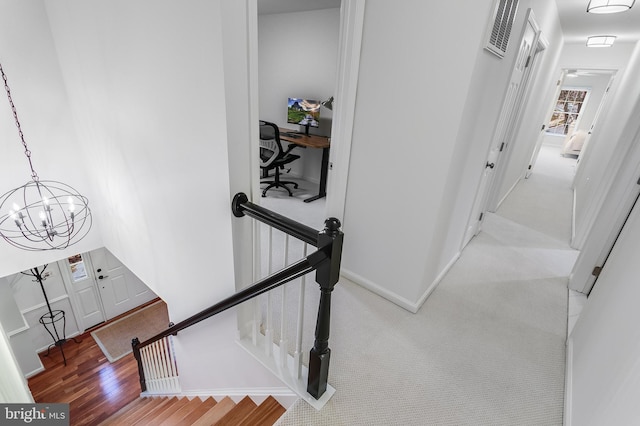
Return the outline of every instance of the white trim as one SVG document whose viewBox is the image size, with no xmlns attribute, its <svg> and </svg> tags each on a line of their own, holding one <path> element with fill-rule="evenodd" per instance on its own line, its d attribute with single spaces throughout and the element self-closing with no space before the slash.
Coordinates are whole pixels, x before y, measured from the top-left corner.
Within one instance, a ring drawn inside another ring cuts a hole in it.
<svg viewBox="0 0 640 426">
<path fill-rule="evenodd" d="M 393 303 L 407 310 L 412 313 L 417 313 L 418 311 L 449 271 L 458 259 L 461 253 L 457 252 L 415 303 L 386 289 L 381 287 L 372 281 L 367 279 L 344 268 L 341 271 L 341 275 L 345 278 L 388 300 Z"/>
<path fill-rule="evenodd" d="M 258 405 L 264 401 L 267 397 L 272 396 L 287 410 L 291 405 L 300 398 L 287 387 L 260 387 L 258 388 L 224 388 L 204 389 L 194 390 L 172 394 L 149 394 L 146 392 L 141 393 L 141 396 L 152 398 L 171 397 L 185 397 L 189 399 L 199 398 L 203 401 L 209 397 L 213 398 L 218 402 L 226 396 L 236 403 L 248 396 L 252 401 Z"/>
<path fill-rule="evenodd" d="M 575 234 L 576 226 L 576 205 L 577 201 L 576 190 L 574 186 L 573 191 L 573 203 L 572 208 L 571 229 L 571 240 L 570 247 L 574 247 Z"/>
<path fill-rule="evenodd" d="M 236 398 L 240 399 L 245 396 L 255 397 L 257 398 L 271 396 L 295 396 L 297 399 L 297 395 L 287 387 L 263 387 L 259 388 L 225 388 L 203 389 L 180 392 L 178 395 L 189 397 L 212 397 L 214 398 L 228 396 L 233 399 Z M 157 397 L 162 395 L 156 394 L 152 396 Z"/>
<path fill-rule="evenodd" d="M 30 329 L 30 327 L 26 321 L 25 319 L 25 323 L 26 325 L 22 327 L 7 333 L 7 335 L 9 338 L 13 336 L 28 330 Z M 22 315 L 23 320 L 24 319 L 24 315 Z"/>
<path fill-rule="evenodd" d="M 564 412 L 563 421 L 563 426 L 570 426 L 572 423 L 572 389 L 573 345 L 573 340 L 570 336 L 567 340 L 566 349 L 566 357 L 565 380 Z"/>
<path fill-rule="evenodd" d="M 20 313 L 24 315 L 25 314 L 41 309 L 47 306 L 46 302 L 45 302 L 40 303 L 40 304 L 32 306 L 26 309 L 20 311 Z M 49 301 L 49 304 L 52 305 L 66 299 L 70 299 L 69 294 L 64 294 L 66 295 L 59 296 Z"/>
<path fill-rule="evenodd" d="M 345 278 L 359 285 L 376 294 L 401 307 L 413 313 L 417 312 L 420 306 L 386 289 L 379 286 L 375 283 L 367 279 L 344 268 L 341 268 L 341 275 Z"/>
<path fill-rule="evenodd" d="M 495 210 L 497 211 L 501 205 L 511 193 L 515 188 L 518 184 L 522 178 L 518 178 L 511 187 L 506 193 L 499 201 L 496 206 Z"/>
<path fill-rule="evenodd" d="M 417 310 L 425 303 L 427 299 L 430 295 L 436 288 L 452 267 L 459 258 L 462 252 L 457 252 L 432 283 L 427 289 L 417 303 Z"/>
<path fill-rule="evenodd" d="M 45 371 L 45 369 L 43 365 L 41 363 L 41 367 L 38 368 L 24 375 L 25 379 L 29 379 L 29 378 L 34 376 L 44 371 Z"/>
<path fill-rule="evenodd" d="M 257 344 L 255 344 L 252 338 L 247 338 L 241 339 L 236 342 L 276 377 L 289 387 L 298 397 L 304 400 L 310 405 L 317 410 L 321 410 L 335 393 L 336 389 L 328 383 L 326 390 L 319 399 L 316 399 L 307 392 L 308 372 L 308 367 L 302 365 L 300 377 L 293 376 L 297 373 L 292 374 L 295 369 L 295 361 L 293 356 L 286 354 L 285 348 L 286 367 L 281 366 L 279 361 L 281 349 L 277 344 L 271 344 L 271 355 L 266 355 L 265 346 L 269 344 L 269 339 L 261 334 L 257 338 Z"/>
<path fill-rule="evenodd" d="M 340 34 L 333 120 L 331 136 L 330 163 L 328 176 L 327 189 L 326 215 L 343 220 L 347 192 L 352 136 L 353 132 L 360 61 L 360 57 L 364 20 L 365 0 L 342 0 L 340 26 Z"/>
</svg>

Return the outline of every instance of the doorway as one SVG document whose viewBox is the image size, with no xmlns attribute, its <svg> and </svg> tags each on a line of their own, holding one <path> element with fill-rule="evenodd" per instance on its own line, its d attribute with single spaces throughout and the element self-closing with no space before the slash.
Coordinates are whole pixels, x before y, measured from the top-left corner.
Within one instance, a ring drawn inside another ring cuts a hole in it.
<svg viewBox="0 0 640 426">
<path fill-rule="evenodd" d="M 257 33 L 259 119 L 274 123 L 281 129 L 321 136 L 317 141 L 325 141 L 332 135 L 333 110 L 321 104 L 335 95 L 335 89 L 340 27 L 340 12 L 341 0 L 322 2 L 311 2 L 303 8 L 299 5 L 274 0 L 267 2 L 258 1 L 258 28 Z M 321 229 L 325 216 L 326 196 L 306 203 L 310 198 L 326 191 L 319 188 L 327 181 L 321 182 L 321 175 L 329 173 L 325 149 L 304 145 L 307 138 L 298 138 L 282 141 L 283 149 L 291 148 L 291 154 L 300 157 L 279 170 L 283 180 L 295 182 L 297 187 L 290 185 L 292 196 L 283 188 L 273 188 L 267 191 L 266 196 L 259 199 L 261 205 L 314 228 Z M 295 123 L 289 115 L 291 99 L 298 99 L 294 105 L 300 109 L 308 105 L 317 105 L 318 120 L 314 120 L 314 125 L 307 129 Z M 312 43 L 314 49 L 290 49 L 297 43 L 307 44 Z"/>
<path fill-rule="evenodd" d="M 484 215 L 487 210 L 495 211 L 497 207 L 500 188 L 508 160 L 508 155 L 511 150 L 511 144 L 509 139 L 514 137 L 519 126 L 519 115 L 527 101 L 528 85 L 538 62 L 537 57 L 547 46 L 541 39 L 541 32 L 532 11 L 528 10 L 526 24 L 522 35 L 516 60 L 511 75 L 507 92 L 505 96 L 491 148 L 488 154 L 484 171 L 481 177 L 469 220 L 461 248 L 465 247 L 473 237 L 480 232 Z"/>
<path fill-rule="evenodd" d="M 63 274 L 68 291 L 71 296 L 76 317 L 80 330 L 85 330 L 131 310 L 156 298 L 156 294 L 105 248 L 100 248 L 87 253 L 78 254 L 58 262 L 59 267 Z"/>
<path fill-rule="evenodd" d="M 298 86 L 302 96 L 315 96 L 323 100 L 334 97 L 333 110 L 323 109 L 324 116 L 331 118 L 328 123 L 321 118 L 321 124 L 325 126 L 323 134 L 330 136 L 327 189 L 327 197 L 311 202 L 320 213 L 315 216 L 323 219 L 329 216 L 343 219 L 344 211 L 355 107 L 361 44 L 364 18 L 365 0 L 329 0 L 309 2 L 296 2 L 295 8 L 308 10 L 321 9 L 316 13 L 325 17 L 332 12 L 321 11 L 328 6 L 337 17 L 330 28 L 320 28 L 313 37 L 326 37 L 326 32 L 330 33 L 325 44 L 325 55 L 312 52 L 304 67 L 313 68 L 315 63 L 321 69 L 329 69 L 321 78 L 321 86 L 314 82 L 308 88 L 302 83 Z M 250 88 L 253 112 L 252 125 L 254 125 L 251 150 L 258 152 L 257 122 L 261 119 L 269 120 L 279 124 L 286 124 L 286 104 L 288 96 L 296 96 L 297 90 L 285 80 L 277 90 L 284 92 L 276 97 L 263 94 L 264 87 L 271 83 L 265 80 L 265 66 L 258 67 L 260 56 L 269 52 L 259 49 L 259 25 L 257 17 L 249 16 L 249 58 L 254 65 L 250 67 Z M 301 150 L 308 158 L 299 165 L 306 169 L 303 174 L 308 174 L 316 179 L 320 176 L 322 150 L 316 149 Z M 258 7 L 272 7 L 283 15 L 292 15 L 293 2 L 275 0 L 260 2 L 253 0 L 257 3 L 248 10 L 258 14 Z M 297 59 L 288 51 L 287 59 L 277 64 L 277 72 L 286 76 L 286 65 Z M 258 194 L 259 168 L 256 161 L 252 169 L 253 193 Z M 305 92 L 316 88 L 321 87 L 320 92 Z M 298 212 L 296 217 L 305 217 L 304 213 Z M 326 204 L 319 207 L 320 201 Z M 312 226 L 316 227 L 317 218 Z M 327 61 L 327 55 L 333 59 Z M 282 45 L 277 49 L 284 50 Z"/>
</svg>

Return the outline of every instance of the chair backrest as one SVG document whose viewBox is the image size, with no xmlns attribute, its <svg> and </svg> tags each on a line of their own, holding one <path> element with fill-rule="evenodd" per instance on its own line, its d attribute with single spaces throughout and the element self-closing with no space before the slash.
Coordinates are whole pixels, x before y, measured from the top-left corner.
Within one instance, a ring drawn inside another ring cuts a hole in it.
<svg viewBox="0 0 640 426">
<path fill-rule="evenodd" d="M 273 123 L 260 120 L 260 139 L 259 143 L 260 149 L 260 168 L 268 168 L 272 163 L 283 155 L 283 150 L 279 135 L 279 128 Z"/>
</svg>

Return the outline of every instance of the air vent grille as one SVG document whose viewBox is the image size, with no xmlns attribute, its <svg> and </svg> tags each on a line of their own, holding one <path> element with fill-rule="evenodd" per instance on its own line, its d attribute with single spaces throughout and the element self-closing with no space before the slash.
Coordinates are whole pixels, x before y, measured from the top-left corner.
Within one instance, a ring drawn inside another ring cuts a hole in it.
<svg viewBox="0 0 640 426">
<path fill-rule="evenodd" d="M 513 24 L 517 11 L 519 0 L 498 0 L 493 18 L 493 22 L 490 23 L 490 32 L 487 42 L 486 49 L 500 57 L 504 57 L 507 50 Z"/>
</svg>

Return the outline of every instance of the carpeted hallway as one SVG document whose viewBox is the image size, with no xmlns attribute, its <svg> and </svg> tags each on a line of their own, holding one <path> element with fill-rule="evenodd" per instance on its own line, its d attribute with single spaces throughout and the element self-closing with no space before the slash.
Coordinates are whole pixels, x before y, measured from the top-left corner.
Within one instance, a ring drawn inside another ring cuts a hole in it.
<svg viewBox="0 0 640 426">
<path fill-rule="evenodd" d="M 566 330 L 567 326 L 567 281 L 577 252 L 569 248 L 572 194 L 570 186 L 575 159 L 561 158 L 557 147 L 544 146 L 533 174 L 529 179 L 521 181 L 496 213 L 487 216 L 481 233 L 470 242 L 457 262 L 417 314 L 412 314 L 354 284 L 342 279 L 334 292 L 331 343 L 332 353 L 330 382 L 338 391 L 319 413 L 302 401 L 296 402 L 277 424 L 286 425 L 561 425 L 563 414 Z"/>
</svg>

